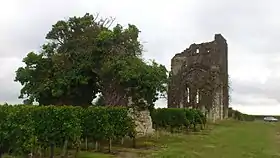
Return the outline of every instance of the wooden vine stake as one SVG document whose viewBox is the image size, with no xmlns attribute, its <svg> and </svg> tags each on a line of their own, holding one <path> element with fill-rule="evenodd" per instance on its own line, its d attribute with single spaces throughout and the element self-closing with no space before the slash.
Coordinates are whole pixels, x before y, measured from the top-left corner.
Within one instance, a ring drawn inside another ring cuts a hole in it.
<svg viewBox="0 0 280 158">
<path fill-rule="evenodd" d="M 99 145 L 98 141 L 95 141 L 95 151 L 98 151 L 99 147 Z"/>
<path fill-rule="evenodd" d="M 52 142 L 50 146 L 50 158 L 54 158 L 54 148 L 55 146 L 53 142 Z"/>
<path fill-rule="evenodd" d="M 67 150 L 68 144 L 68 140 L 67 138 L 64 142 L 63 149 L 62 153 L 61 158 L 66 158 L 68 154 L 68 148 Z"/>
<path fill-rule="evenodd" d="M 77 158 L 78 158 L 78 157 L 80 150 L 80 140 L 78 140 L 77 143 L 76 147 L 75 156 L 73 157 Z"/>
<path fill-rule="evenodd" d="M 113 139 L 109 138 L 109 154 L 112 150 L 112 140 Z"/>
<path fill-rule="evenodd" d="M 137 138 L 133 137 L 133 148 L 136 148 L 136 139 Z"/>
<path fill-rule="evenodd" d="M 41 146 L 38 146 L 37 151 L 38 157 L 41 158 L 42 158 L 42 151 Z"/>
<path fill-rule="evenodd" d="M 88 139 L 89 138 L 85 137 L 85 150 L 88 151 Z"/>
<path fill-rule="evenodd" d="M 45 146 L 43 149 L 43 157 L 46 157 L 47 155 L 47 148 Z"/>
</svg>

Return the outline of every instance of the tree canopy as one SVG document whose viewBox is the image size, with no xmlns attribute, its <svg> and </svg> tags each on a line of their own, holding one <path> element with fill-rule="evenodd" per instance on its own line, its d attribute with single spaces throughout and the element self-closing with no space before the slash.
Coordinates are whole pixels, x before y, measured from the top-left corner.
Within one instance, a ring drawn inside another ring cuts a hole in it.
<svg viewBox="0 0 280 158">
<path fill-rule="evenodd" d="M 19 98 L 24 98 L 26 103 L 32 103 L 35 99 L 41 105 L 66 105 L 89 106 L 98 93 L 101 93 L 105 105 L 113 106 L 122 105 L 127 105 L 128 98 L 131 97 L 134 103 L 138 104 L 140 100 L 144 100 L 149 105 L 153 105 L 158 98 L 159 94 L 166 91 L 167 77 L 167 71 L 164 66 L 156 63 L 155 61 L 147 62 L 142 58 L 142 46 L 139 40 L 139 29 L 134 25 L 129 24 L 127 29 L 118 24 L 112 28 L 113 19 L 102 19 L 86 13 L 83 17 L 71 17 L 66 20 L 59 20 L 46 35 L 47 42 L 41 48 L 40 52 L 30 52 L 23 60 L 26 66 L 17 69 L 15 81 L 23 84 Z"/>
</svg>

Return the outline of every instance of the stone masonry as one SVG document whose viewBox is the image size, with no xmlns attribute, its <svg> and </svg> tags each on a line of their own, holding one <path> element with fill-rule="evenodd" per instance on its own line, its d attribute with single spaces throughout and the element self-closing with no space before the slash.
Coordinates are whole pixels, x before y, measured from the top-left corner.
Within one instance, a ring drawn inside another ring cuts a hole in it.
<svg viewBox="0 0 280 158">
<path fill-rule="evenodd" d="M 219 120 L 223 119 L 227 117 L 229 101 L 228 86 L 228 52 L 227 43 L 224 37 L 220 34 L 215 34 L 215 38 L 214 41 L 197 44 L 193 44 L 188 48 L 182 52 L 177 54 L 172 58 L 171 63 L 171 80 L 168 89 L 168 108 L 192 108 L 201 109 L 207 116 L 207 118 L 213 121 Z"/>
<path fill-rule="evenodd" d="M 144 109 L 140 110 L 132 107 L 133 103 L 133 102 L 131 97 L 128 97 L 128 107 L 130 107 L 128 113 L 128 114 L 133 120 L 135 124 L 135 128 L 136 136 L 138 137 L 151 135 L 153 134 L 155 130 L 153 128 L 152 117 L 151 119 L 150 111 L 148 109 Z"/>
</svg>

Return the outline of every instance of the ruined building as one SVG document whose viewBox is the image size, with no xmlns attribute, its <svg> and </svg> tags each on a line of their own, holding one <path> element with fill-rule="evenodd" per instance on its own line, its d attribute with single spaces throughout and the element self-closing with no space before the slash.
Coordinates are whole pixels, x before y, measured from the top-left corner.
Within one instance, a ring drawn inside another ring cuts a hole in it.
<svg viewBox="0 0 280 158">
<path fill-rule="evenodd" d="M 216 34 L 214 41 L 198 44 L 193 44 L 188 48 L 182 52 L 177 54 L 172 58 L 171 63 L 171 78 L 168 90 L 168 108 L 193 108 L 200 109 L 207 115 L 208 119 L 213 121 L 227 117 L 229 101 L 228 86 L 228 52 L 227 43 L 224 37 L 220 34 Z"/>
</svg>

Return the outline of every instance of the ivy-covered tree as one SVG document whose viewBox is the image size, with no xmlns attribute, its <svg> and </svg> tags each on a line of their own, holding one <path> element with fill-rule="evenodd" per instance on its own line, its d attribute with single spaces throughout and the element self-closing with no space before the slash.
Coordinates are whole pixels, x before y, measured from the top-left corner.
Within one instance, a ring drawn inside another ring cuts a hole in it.
<svg viewBox="0 0 280 158">
<path fill-rule="evenodd" d="M 89 14 L 86 14 L 82 17 L 72 17 L 67 20 L 62 20 L 53 25 L 46 37 L 48 42 L 42 46 L 41 52 L 30 52 L 23 60 L 25 66 L 19 68 L 16 72 L 16 76 L 15 81 L 20 82 L 23 86 L 21 93 L 20 98 L 27 98 L 26 102 L 38 101 L 40 105 L 75 105 L 79 106 L 90 105 L 97 93 L 101 92 L 104 99 L 104 103 L 111 106 L 122 105 L 126 105 L 128 97 L 132 97 L 135 102 L 140 99 L 144 99 L 150 106 L 156 101 L 159 93 L 166 90 L 167 74 L 165 67 L 154 62 L 148 63 L 142 59 L 142 46 L 138 38 L 140 30 L 134 25 L 129 25 L 125 29 L 119 24 L 111 28 L 113 20 L 109 19 L 99 19 Z"/>
<path fill-rule="evenodd" d="M 103 75 L 108 79 L 117 81 L 117 85 L 122 89 L 125 96 L 132 97 L 132 100 L 134 103 L 139 105 L 141 100 L 145 101 L 147 105 L 152 105 L 158 99 L 160 94 L 166 91 L 166 84 L 168 80 L 167 77 L 167 72 L 166 68 L 162 65 L 157 64 L 154 60 L 149 63 L 144 62 L 141 58 L 127 57 L 122 59 L 118 59 L 110 64 L 105 64 L 102 70 Z M 106 100 L 106 105 L 115 105 L 112 99 L 111 103 L 110 100 Z M 106 92 L 102 92 L 106 99 Z M 110 93 L 107 94 L 110 95 Z"/>
</svg>

